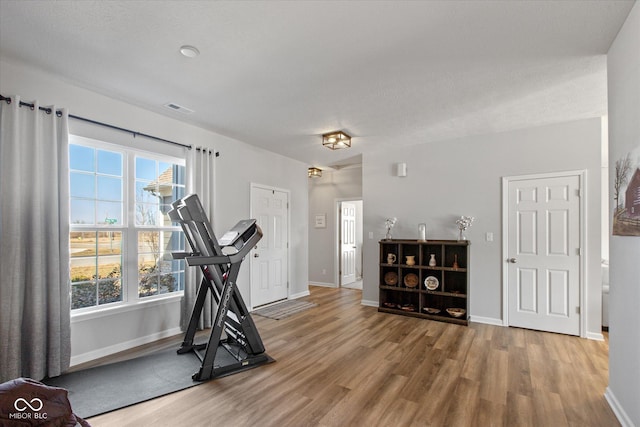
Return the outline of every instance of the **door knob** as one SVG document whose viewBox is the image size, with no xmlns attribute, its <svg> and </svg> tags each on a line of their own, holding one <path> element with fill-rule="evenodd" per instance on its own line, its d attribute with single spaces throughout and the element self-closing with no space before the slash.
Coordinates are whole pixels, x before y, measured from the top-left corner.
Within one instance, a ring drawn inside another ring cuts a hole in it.
<svg viewBox="0 0 640 427">
<path fill-rule="evenodd" d="M 260 256 L 259 255 L 258 253 L 254 253 L 254 257 L 256 258 Z"/>
<path fill-rule="evenodd" d="M 508 261 L 510 263 L 515 263 L 517 262 L 516 258 L 509 258 Z"/>
</svg>

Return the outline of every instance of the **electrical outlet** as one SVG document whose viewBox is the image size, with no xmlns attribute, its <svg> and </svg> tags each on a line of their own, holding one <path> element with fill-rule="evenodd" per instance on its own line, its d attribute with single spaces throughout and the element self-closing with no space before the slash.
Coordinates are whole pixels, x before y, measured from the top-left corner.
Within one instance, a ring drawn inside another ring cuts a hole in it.
<svg viewBox="0 0 640 427">
<path fill-rule="evenodd" d="M 491 232 L 487 232 L 486 235 L 486 241 L 488 242 L 492 242 L 493 240 L 493 233 Z"/>
</svg>

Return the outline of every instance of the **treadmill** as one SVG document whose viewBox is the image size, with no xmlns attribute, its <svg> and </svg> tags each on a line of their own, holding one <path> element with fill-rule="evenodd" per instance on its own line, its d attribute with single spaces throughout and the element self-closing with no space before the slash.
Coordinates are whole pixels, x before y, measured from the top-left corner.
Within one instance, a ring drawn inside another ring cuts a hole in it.
<svg viewBox="0 0 640 427">
<path fill-rule="evenodd" d="M 232 374 L 263 365 L 274 360 L 265 353 L 264 346 L 251 316 L 241 296 L 236 283 L 241 264 L 245 257 L 261 238 L 263 234 L 255 219 L 241 220 L 218 240 L 215 235 L 197 194 L 191 194 L 173 203 L 172 208 L 168 213 L 171 220 L 181 225 L 192 252 L 176 252 L 172 254 L 174 259 L 184 259 L 189 266 L 199 267 L 202 272 L 203 278 L 200 284 L 188 327 L 181 347 L 177 350 L 178 354 L 194 352 L 201 361 L 201 368 L 191 377 L 197 381 L 203 381 Z M 217 310 L 207 343 L 195 344 L 194 338 L 207 295 L 210 291 L 218 309 Z"/>
</svg>

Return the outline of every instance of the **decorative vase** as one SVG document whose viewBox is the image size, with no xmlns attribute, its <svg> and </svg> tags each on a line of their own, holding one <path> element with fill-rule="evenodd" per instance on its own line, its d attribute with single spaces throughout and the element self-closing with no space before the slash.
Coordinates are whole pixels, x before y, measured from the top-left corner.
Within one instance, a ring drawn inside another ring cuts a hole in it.
<svg viewBox="0 0 640 427">
<path fill-rule="evenodd" d="M 459 229 L 459 235 L 458 240 L 461 241 L 467 240 L 463 233 L 465 230 L 471 226 L 475 218 L 470 216 L 461 216 L 457 221 L 456 219 L 456 223 Z"/>
<path fill-rule="evenodd" d="M 415 265 L 415 256 L 406 256 L 406 265 L 411 266 Z"/>
<path fill-rule="evenodd" d="M 436 263 L 435 254 L 430 254 L 429 266 L 434 267 L 436 266 Z"/>
<path fill-rule="evenodd" d="M 418 225 L 418 241 L 423 242 L 427 241 L 426 240 L 426 224 L 422 223 Z"/>
<path fill-rule="evenodd" d="M 385 221 L 386 233 L 385 240 L 392 240 L 392 237 L 391 230 L 396 223 L 397 222 L 397 218 L 393 217 L 394 218 L 387 218 Z"/>
<path fill-rule="evenodd" d="M 454 259 L 453 266 L 451 266 L 455 269 L 458 269 L 459 268 L 458 261 L 458 255 L 456 254 L 454 254 Z"/>
</svg>

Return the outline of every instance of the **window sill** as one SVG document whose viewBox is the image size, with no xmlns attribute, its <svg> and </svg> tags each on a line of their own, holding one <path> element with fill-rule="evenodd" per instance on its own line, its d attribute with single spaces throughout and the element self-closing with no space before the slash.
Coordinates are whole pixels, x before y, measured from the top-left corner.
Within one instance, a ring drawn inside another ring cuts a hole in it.
<svg viewBox="0 0 640 427">
<path fill-rule="evenodd" d="M 88 320 L 116 315 L 122 313 L 173 303 L 182 299 L 184 293 L 181 291 L 168 296 L 159 297 L 148 300 L 131 303 L 99 308 L 89 311 L 78 313 L 71 313 L 71 323 L 76 323 Z"/>
</svg>

